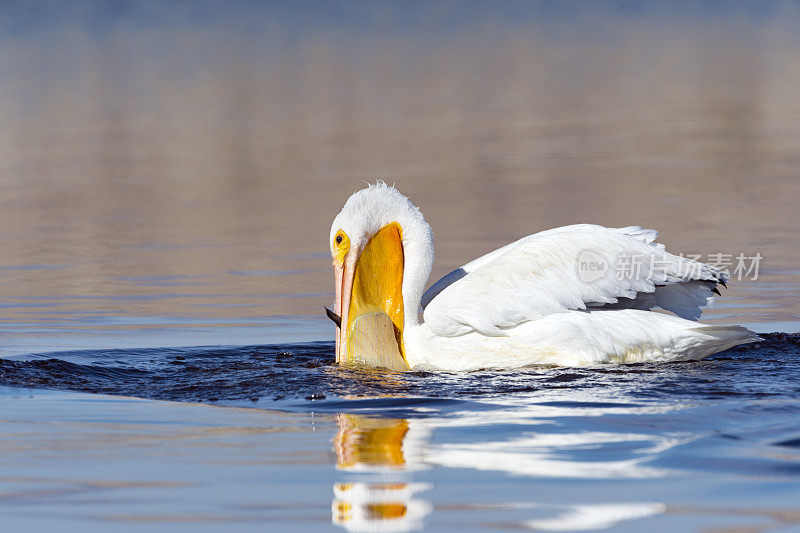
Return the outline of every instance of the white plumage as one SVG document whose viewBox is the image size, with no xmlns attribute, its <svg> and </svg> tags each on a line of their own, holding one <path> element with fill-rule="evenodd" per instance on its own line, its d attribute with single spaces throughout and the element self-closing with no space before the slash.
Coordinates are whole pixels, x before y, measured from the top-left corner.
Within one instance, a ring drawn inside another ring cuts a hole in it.
<svg viewBox="0 0 800 533">
<path fill-rule="evenodd" d="M 657 296 L 669 287 L 695 281 L 685 298 L 661 301 L 649 297 L 645 308 L 661 307 L 686 318 L 697 318 L 700 314 L 699 305 L 705 305 L 717 282 L 728 282 L 727 277 L 716 268 L 670 254 L 664 250 L 663 245 L 652 243 L 658 233 L 636 227 L 615 229 L 583 224 L 558 228 L 531 235 L 469 263 L 460 269 L 467 275 L 449 284 L 444 278 L 432 286 L 423 297 L 425 323 L 437 334 L 447 336 L 461 335 L 472 331 L 498 336 L 507 334 L 499 328 L 508 327 L 555 313 L 614 304 L 619 308 L 641 308 L 642 300 L 637 301 L 637 295 L 653 293 Z M 581 255 L 590 256 L 593 260 L 614 267 L 614 271 L 589 282 L 581 278 L 579 268 Z"/>
<path fill-rule="evenodd" d="M 395 189 L 380 182 L 354 194 L 334 221 L 330 238 L 341 228 L 352 239 L 350 253 L 359 254 L 373 235 L 385 225 L 396 221 L 401 227 L 404 262 L 402 290 L 405 315 L 402 333 L 406 361 L 411 368 L 462 370 L 482 368 L 508 368 L 532 364 L 583 365 L 613 362 L 671 361 L 700 358 L 758 338 L 753 333 L 739 326 L 707 326 L 693 322 L 713 297 L 717 283 L 725 284 L 729 277 L 717 268 L 665 252 L 664 246 L 654 242 L 658 232 L 637 227 L 613 228 L 584 224 L 562 227 L 533 234 L 485 255 L 448 274 L 421 294 L 433 262 L 432 232 L 417 207 Z M 602 273 L 581 270 L 589 262 L 606 268 Z M 670 311 L 677 316 L 650 311 L 656 307 Z M 419 322 L 419 309 L 424 308 L 423 321 Z"/>
</svg>

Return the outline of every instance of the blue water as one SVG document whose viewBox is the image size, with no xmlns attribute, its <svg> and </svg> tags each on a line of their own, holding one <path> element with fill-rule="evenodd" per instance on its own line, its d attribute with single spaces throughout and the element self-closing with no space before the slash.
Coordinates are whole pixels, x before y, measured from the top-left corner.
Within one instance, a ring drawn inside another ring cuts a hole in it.
<svg viewBox="0 0 800 533">
<path fill-rule="evenodd" d="M 81 350 L 0 358 L 0 384 L 24 387 L 56 388 L 96 393 L 126 395 L 162 400 L 204 402 L 296 410 L 333 411 L 359 409 L 360 400 L 342 398 L 392 397 L 378 405 L 396 415 L 417 398 L 443 398 L 456 405 L 460 401 L 501 402 L 550 398 L 555 392 L 599 400 L 611 398 L 617 401 L 674 403 L 719 400 L 791 400 L 800 397 L 800 334 L 764 333 L 762 342 L 735 348 L 702 361 L 601 366 L 590 368 L 533 367 L 517 371 L 482 371 L 465 373 L 425 372 L 394 373 L 377 369 L 352 370 L 333 365 L 333 344 L 329 342 L 235 347 L 208 347 Z"/>
<path fill-rule="evenodd" d="M 758 344 L 729 350 L 703 361 L 662 364 L 611 365 L 578 369 L 534 367 L 512 372 L 433 373 L 343 369 L 332 365 L 332 343 L 231 347 L 94 350 L 19 356 L 0 360 L 0 385 L 28 388 L 46 388 L 224 406 L 201 417 L 202 426 L 260 411 L 269 417 L 249 426 L 276 425 L 275 434 L 253 442 L 252 428 L 235 432 L 236 449 L 223 452 L 230 464 L 267 455 L 271 466 L 253 463 L 260 474 L 254 480 L 239 467 L 213 467 L 218 456 L 213 447 L 202 454 L 202 466 L 189 470 L 211 487 L 218 476 L 229 476 L 230 491 L 199 511 L 189 505 L 179 489 L 170 489 L 145 520 L 152 527 L 171 529 L 177 512 L 185 523 L 209 526 L 208 520 L 255 527 L 270 523 L 305 531 L 330 529 L 332 523 L 353 531 L 435 529 L 440 530 L 497 529 L 661 531 L 745 526 L 784 531 L 800 527 L 797 505 L 800 490 L 800 334 L 773 333 Z M 66 408 L 69 431 L 79 431 L 87 416 L 110 442 L 118 424 L 146 439 L 169 427 L 191 423 L 171 407 L 172 419 L 155 421 L 152 408 L 138 407 L 128 414 L 82 402 L 87 414 L 75 413 L 62 398 L 52 416 L 59 420 Z M 153 460 L 139 449 L 111 470 L 138 464 L 146 472 Z M 125 527 L 128 514 L 102 516 L 106 526 Z M 170 445 L 168 453 L 183 457 L 193 445 L 182 442 Z M 68 509 L 91 509 L 96 515 L 98 506 L 78 500 Z M 26 496 L 48 515 L 54 505 Z M 201 447 L 218 446 L 228 430 Z M 186 466 L 161 473 L 180 478 Z M 286 432 L 300 432 L 299 440 L 287 441 Z M 125 500 L 117 505 L 126 511 L 137 504 Z M 246 504 L 256 495 L 270 504 Z M 106 453 L 90 452 L 99 465 Z M 21 404 L 9 402 L 6 417 Z M 18 499 L 10 509 L 20 510 Z"/>
<path fill-rule="evenodd" d="M 797 252 L 800 134 L 799 4 L 791 2 L 379 1 L 14 1 L 0 7 L 0 502 L 2 531 L 376 531 L 563 530 L 769 532 L 800 530 L 800 257 Z M 327 238 L 331 221 L 349 194 L 378 177 L 393 183 L 419 204 L 437 234 L 433 280 L 475 258 L 535 231 L 579 222 L 654 227 L 671 253 L 764 256 L 759 275 L 735 281 L 703 319 L 708 324 L 741 324 L 762 334 L 764 341 L 699 361 L 573 369 L 534 367 L 508 372 L 432 373 L 342 369 L 333 365 L 332 326 L 321 310 L 334 299 Z"/>
</svg>

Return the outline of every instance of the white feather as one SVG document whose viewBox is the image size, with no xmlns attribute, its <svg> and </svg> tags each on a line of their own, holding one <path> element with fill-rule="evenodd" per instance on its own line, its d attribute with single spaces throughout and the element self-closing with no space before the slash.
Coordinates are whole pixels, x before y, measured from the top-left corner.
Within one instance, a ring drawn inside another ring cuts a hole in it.
<svg viewBox="0 0 800 533">
<path fill-rule="evenodd" d="M 423 291 L 432 267 L 434 255 L 432 230 L 417 207 L 406 197 L 393 187 L 386 185 L 382 180 L 354 193 L 347 201 L 332 223 L 329 241 L 333 255 L 334 237 L 337 231 L 344 230 L 351 240 L 351 248 L 359 255 L 370 239 L 385 225 L 395 222 L 399 224 L 402 230 L 402 240 L 405 265 L 402 288 L 406 326 L 412 326 L 418 323 L 417 309 L 419 308 Z"/>
<path fill-rule="evenodd" d="M 351 247 L 359 253 L 373 235 L 388 223 L 397 222 L 402 228 L 404 266 L 402 290 L 406 318 L 403 333 L 406 360 L 412 368 L 459 370 L 518 367 L 531 364 L 582 365 L 616 362 L 670 361 L 701 358 L 736 345 L 759 340 L 755 334 L 739 326 L 703 326 L 681 317 L 697 319 L 717 283 L 728 282 L 727 275 L 714 267 L 670 254 L 656 241 L 657 231 L 633 226 L 619 229 L 586 224 L 557 228 L 534 234 L 473 260 L 440 280 L 422 295 L 433 261 L 433 233 L 418 208 L 394 188 L 379 182 L 353 194 L 334 221 L 331 231 L 331 247 L 335 232 L 342 228 L 351 238 Z M 580 257 L 587 253 L 615 270 L 622 257 L 639 257 L 641 267 L 631 276 L 619 275 L 613 270 L 590 280 L 578 270 Z M 674 312 L 678 317 L 648 310 L 658 307 Z M 424 321 L 420 324 L 416 311 L 422 304 Z"/>
<path fill-rule="evenodd" d="M 545 364 L 567 366 L 583 366 L 607 363 L 628 363 L 698 359 L 743 343 L 756 341 L 759 337 L 741 326 L 704 326 L 678 317 L 656 312 L 625 309 L 614 311 L 570 311 L 546 316 L 508 329 L 503 337 L 487 336 L 475 331 L 458 337 L 439 336 L 424 324 L 406 331 L 404 338 L 409 365 L 413 368 L 463 371 L 487 368 L 512 368 L 535 364 Z"/>
<path fill-rule="evenodd" d="M 667 253 L 662 245 L 653 242 L 657 234 L 654 230 L 631 227 L 619 229 L 584 224 L 553 229 L 529 236 L 469 263 L 460 269 L 465 275 L 450 274 L 432 286 L 423 297 L 425 323 L 438 335 L 454 336 L 476 331 L 488 335 L 506 335 L 501 328 L 512 326 L 553 313 L 616 304 L 618 308 L 665 308 L 687 318 L 699 318 L 698 305 L 705 305 L 712 292 L 703 282 L 713 287 L 719 281 L 727 281 L 726 275 L 714 267 Z M 603 276 L 587 281 L 579 271 L 581 259 L 588 256 L 609 267 Z M 631 260 L 632 272 L 628 273 L 619 268 L 626 257 Z M 657 293 L 656 297 L 635 302 L 637 294 Z M 664 290 L 674 286 L 701 281 L 680 290 Z"/>
</svg>

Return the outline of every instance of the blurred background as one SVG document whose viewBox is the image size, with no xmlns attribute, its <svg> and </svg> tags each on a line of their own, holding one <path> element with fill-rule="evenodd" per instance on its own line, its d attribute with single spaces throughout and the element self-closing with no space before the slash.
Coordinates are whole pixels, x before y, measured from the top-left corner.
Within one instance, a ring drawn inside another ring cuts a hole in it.
<svg viewBox="0 0 800 533">
<path fill-rule="evenodd" d="M 71 348 L 262 343 L 332 338 L 332 327 L 321 311 L 332 299 L 328 236 L 331 221 L 351 193 L 377 177 L 395 185 L 421 207 L 435 231 L 437 257 L 432 280 L 484 253 L 535 231 L 572 223 L 654 227 L 672 253 L 763 256 L 757 278 L 734 283 L 706 321 L 746 324 L 761 331 L 800 331 L 800 274 L 797 231 L 800 213 L 800 4 L 792 2 L 351 1 L 246 2 L 242 1 L 3 1 L 0 21 L 0 354 Z"/>
</svg>

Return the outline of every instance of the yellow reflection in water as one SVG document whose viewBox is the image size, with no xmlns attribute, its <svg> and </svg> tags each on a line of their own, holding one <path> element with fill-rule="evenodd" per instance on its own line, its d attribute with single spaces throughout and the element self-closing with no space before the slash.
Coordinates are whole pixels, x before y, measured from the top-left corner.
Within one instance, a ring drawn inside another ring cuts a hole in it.
<svg viewBox="0 0 800 533">
<path fill-rule="evenodd" d="M 386 419 L 370 418 L 356 415 L 338 414 L 339 430 L 334 441 L 334 445 L 337 456 L 337 467 L 343 469 L 360 465 L 383 466 L 398 468 L 402 468 L 406 463 L 403 452 L 403 441 L 408 431 L 408 421 L 404 419 Z"/>
<path fill-rule="evenodd" d="M 336 483 L 333 488 L 335 497 L 331 506 L 333 523 L 340 525 L 351 531 L 371 531 L 375 529 L 397 531 L 406 531 L 420 528 L 424 517 L 430 513 L 431 507 L 426 501 L 413 498 L 415 493 L 428 488 L 418 483 L 409 483 L 404 479 L 396 479 L 407 471 L 408 464 L 404 446 L 409 430 L 409 422 L 404 419 L 385 419 L 346 414 L 339 414 L 337 418 L 339 427 L 334 442 L 338 469 L 358 472 L 369 476 L 380 475 L 380 481 L 371 480 Z"/>
</svg>

